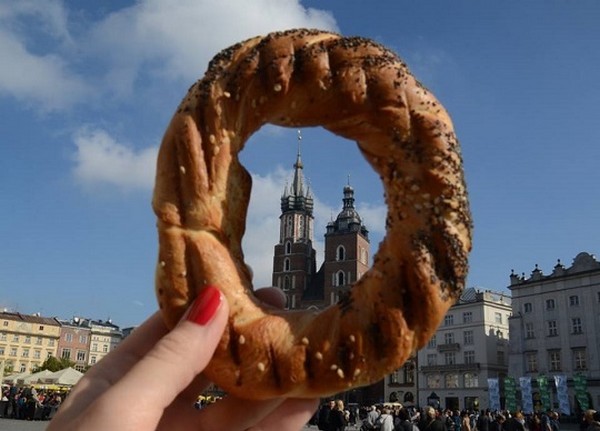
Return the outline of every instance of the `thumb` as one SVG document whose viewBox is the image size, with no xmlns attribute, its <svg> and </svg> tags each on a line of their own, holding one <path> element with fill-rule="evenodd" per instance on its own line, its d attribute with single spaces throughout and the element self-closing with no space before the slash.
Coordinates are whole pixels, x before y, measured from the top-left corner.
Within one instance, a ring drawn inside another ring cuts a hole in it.
<svg viewBox="0 0 600 431">
<path fill-rule="evenodd" d="M 206 286 L 200 292 L 195 300 L 176 327 L 168 333 L 115 385 L 105 395 L 114 400 L 141 400 L 146 408 L 154 409 L 160 414 L 192 381 L 208 364 L 218 344 L 227 323 L 229 309 L 226 301 L 219 289 L 213 286 Z M 144 397 L 139 396 L 143 387 Z"/>
</svg>

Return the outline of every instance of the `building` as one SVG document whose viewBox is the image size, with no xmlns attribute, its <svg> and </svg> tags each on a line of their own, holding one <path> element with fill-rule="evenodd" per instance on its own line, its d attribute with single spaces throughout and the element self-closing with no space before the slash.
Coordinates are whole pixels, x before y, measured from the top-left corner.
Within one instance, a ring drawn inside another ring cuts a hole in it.
<svg viewBox="0 0 600 431">
<path fill-rule="evenodd" d="M 105 321 L 101 320 L 88 320 L 87 323 L 90 329 L 90 336 L 89 365 L 93 365 L 99 361 L 117 346 L 121 341 L 123 337 L 120 328 L 109 319 Z"/>
<path fill-rule="evenodd" d="M 510 320 L 511 342 L 509 356 L 509 375 L 517 379 L 523 376 L 532 378 L 533 399 L 537 402 L 540 397 L 536 382 L 538 376 L 545 376 L 552 382 L 555 375 L 566 375 L 570 408 L 574 412 L 581 408 L 576 398 L 573 377 L 582 376 L 586 378 L 589 405 L 597 408 L 600 404 L 600 264 L 593 255 L 583 252 L 577 255 L 568 269 L 559 260 L 549 275 L 544 275 L 541 269 L 536 265 L 529 278 L 512 273 L 510 279 L 513 314 Z M 551 384 L 552 391 L 550 395 L 553 408 L 557 408 L 556 388 Z"/>
<path fill-rule="evenodd" d="M 29 372 L 38 367 L 50 356 L 56 356 L 60 335 L 61 325 L 55 318 L 42 317 L 36 314 L 32 315 L 4 311 L 0 313 L 0 375 Z"/>
<path fill-rule="evenodd" d="M 67 359 L 75 363 L 74 368 L 82 372 L 86 370 L 89 365 L 89 356 L 91 336 L 91 330 L 86 319 L 82 319 L 78 317 L 74 317 L 70 320 L 59 320 L 61 327 L 60 339 L 58 345 L 58 357 Z"/>
<path fill-rule="evenodd" d="M 489 291 L 479 291 L 473 288 L 467 288 L 463 293 L 457 303 L 450 308 L 443 322 L 427 345 L 417 353 L 418 375 L 417 404 L 422 406 L 427 405 L 455 410 L 488 408 L 488 378 L 502 378 L 508 374 L 508 363 L 509 319 L 512 313 L 510 297 L 501 293 Z"/>
</svg>

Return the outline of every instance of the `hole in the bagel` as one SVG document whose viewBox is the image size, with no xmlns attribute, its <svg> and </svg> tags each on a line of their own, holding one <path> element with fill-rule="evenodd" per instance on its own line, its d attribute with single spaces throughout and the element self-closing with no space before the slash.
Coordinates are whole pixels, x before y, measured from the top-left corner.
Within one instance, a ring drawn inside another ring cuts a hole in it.
<svg viewBox="0 0 600 431">
<path fill-rule="evenodd" d="M 273 281 L 275 246 L 280 243 L 280 236 L 283 195 L 289 193 L 294 181 L 295 165 L 299 151 L 302 168 L 302 191 L 313 199 L 313 218 L 312 246 L 316 253 L 314 272 L 318 272 L 324 262 L 325 236 L 328 224 L 336 221 L 342 212 L 345 187 L 349 185 L 353 193 L 353 208 L 367 232 L 368 242 L 362 255 L 345 244 L 354 234 L 346 234 L 346 239 L 330 240 L 330 244 L 336 244 L 335 259 L 340 262 L 334 283 L 349 286 L 367 269 L 350 269 L 355 259 L 366 261 L 367 268 L 371 266 L 374 255 L 385 233 L 386 209 L 381 181 L 360 152 L 356 143 L 335 135 L 320 127 L 300 129 L 300 140 L 298 130 L 267 125 L 251 137 L 240 154 L 240 161 L 253 177 L 253 183 L 244 239 L 242 244 L 246 263 L 252 267 L 254 274 L 253 284 L 255 289 L 278 284 Z M 281 244 L 281 254 L 289 253 L 291 260 L 279 259 L 281 270 L 289 273 L 279 275 L 280 288 L 292 289 L 300 276 L 294 277 L 297 264 L 293 258 L 296 249 L 292 250 L 291 245 Z M 282 279 L 289 274 L 288 280 Z M 326 284 L 321 280 L 320 285 Z"/>
</svg>

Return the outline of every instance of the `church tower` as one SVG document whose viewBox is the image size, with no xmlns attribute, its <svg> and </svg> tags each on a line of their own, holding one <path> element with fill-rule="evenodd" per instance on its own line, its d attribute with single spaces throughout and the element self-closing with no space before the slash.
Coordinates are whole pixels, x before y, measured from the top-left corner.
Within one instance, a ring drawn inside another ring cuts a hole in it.
<svg viewBox="0 0 600 431">
<path fill-rule="evenodd" d="M 274 286 L 281 288 L 286 294 L 288 299 L 288 305 L 290 309 L 298 308 L 302 297 L 305 291 L 309 286 L 316 271 L 316 253 L 313 247 L 313 227 L 314 223 L 313 210 L 314 202 L 309 187 L 304 184 L 303 171 L 300 150 L 301 134 L 298 130 L 298 150 L 295 164 L 293 181 L 291 185 L 286 185 L 281 198 L 280 230 L 279 241 L 274 247 L 273 270 L 272 282 Z"/>
<path fill-rule="evenodd" d="M 323 266 L 324 284 L 324 305 L 328 306 L 337 302 L 341 294 L 348 291 L 351 286 L 370 268 L 369 259 L 370 243 L 367 230 L 354 206 L 354 190 L 349 183 L 343 188 L 343 207 L 336 219 L 328 223 L 325 236 L 325 253 Z"/>
</svg>

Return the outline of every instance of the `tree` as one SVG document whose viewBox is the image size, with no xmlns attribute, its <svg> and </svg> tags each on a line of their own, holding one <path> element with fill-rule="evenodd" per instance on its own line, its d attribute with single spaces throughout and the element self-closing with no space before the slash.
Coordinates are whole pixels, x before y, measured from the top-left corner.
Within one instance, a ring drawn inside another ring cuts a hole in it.
<svg viewBox="0 0 600 431">
<path fill-rule="evenodd" d="M 49 356 L 41 365 L 33 370 L 34 373 L 44 370 L 48 370 L 54 372 L 67 368 L 75 366 L 75 362 L 70 361 L 68 358 L 57 358 L 53 356 Z"/>
</svg>

